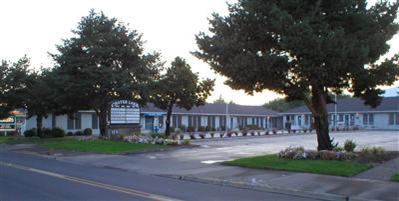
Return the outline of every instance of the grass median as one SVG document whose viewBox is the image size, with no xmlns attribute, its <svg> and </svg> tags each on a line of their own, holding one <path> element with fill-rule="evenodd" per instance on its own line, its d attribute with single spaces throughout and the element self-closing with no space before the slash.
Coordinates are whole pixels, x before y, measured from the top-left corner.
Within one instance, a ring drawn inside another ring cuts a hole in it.
<svg viewBox="0 0 399 201">
<path fill-rule="evenodd" d="M 391 181 L 399 182 L 399 172 L 396 173 L 396 174 L 391 177 Z"/>
<path fill-rule="evenodd" d="M 329 175 L 346 176 L 346 177 L 353 176 L 368 169 L 372 167 L 371 165 L 358 163 L 349 161 L 320 160 L 294 160 L 282 159 L 275 155 L 264 155 L 266 156 L 261 156 L 245 158 L 229 161 L 222 163 L 225 165 L 246 167 L 249 168 L 264 169 L 279 170 L 299 172 L 304 172 Z"/>
<path fill-rule="evenodd" d="M 100 140 L 80 141 L 72 139 L 70 140 L 49 142 L 41 145 L 43 147 L 48 149 L 73 151 L 86 152 L 100 153 L 109 154 L 132 153 L 137 152 L 141 152 L 155 150 L 159 150 L 167 147 L 165 145 L 145 144 L 140 144 L 124 142 L 120 141 Z"/>
</svg>

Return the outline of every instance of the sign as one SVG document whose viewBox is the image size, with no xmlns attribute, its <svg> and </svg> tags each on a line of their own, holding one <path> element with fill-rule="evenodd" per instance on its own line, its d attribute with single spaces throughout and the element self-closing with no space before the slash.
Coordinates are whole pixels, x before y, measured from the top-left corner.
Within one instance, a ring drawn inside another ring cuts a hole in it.
<svg viewBox="0 0 399 201">
<path fill-rule="evenodd" d="M 140 110 L 139 105 L 135 102 L 127 100 L 119 100 L 111 103 L 110 119 L 110 123 L 113 124 L 139 124 L 140 122 Z"/>
<path fill-rule="evenodd" d="M 14 123 L 14 119 L 15 120 L 13 117 L 9 117 L 5 119 L 0 119 L 0 123 Z"/>
</svg>

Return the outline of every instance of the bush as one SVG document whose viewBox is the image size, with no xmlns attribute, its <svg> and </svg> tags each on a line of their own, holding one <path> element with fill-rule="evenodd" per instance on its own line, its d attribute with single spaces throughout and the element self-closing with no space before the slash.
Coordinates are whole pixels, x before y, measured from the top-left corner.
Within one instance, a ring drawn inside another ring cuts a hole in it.
<svg viewBox="0 0 399 201">
<path fill-rule="evenodd" d="M 183 140 L 182 144 L 185 145 L 190 145 L 191 143 L 191 141 L 187 139 L 185 140 Z"/>
<path fill-rule="evenodd" d="M 84 129 L 83 134 L 86 136 L 88 136 L 92 135 L 93 132 L 91 128 L 88 128 Z"/>
<path fill-rule="evenodd" d="M 198 129 L 198 131 L 202 132 L 206 131 L 206 127 L 202 126 L 201 125 Z"/>
<path fill-rule="evenodd" d="M 353 152 L 357 145 L 356 144 L 353 140 L 346 140 L 344 144 L 344 150 L 347 152 Z"/>
<path fill-rule="evenodd" d="M 206 135 L 205 133 L 201 133 L 198 135 L 202 138 L 200 139 L 205 139 Z"/>
<path fill-rule="evenodd" d="M 42 128 L 42 136 L 38 136 L 42 138 L 47 138 L 52 137 L 52 130 L 48 128 Z"/>
<path fill-rule="evenodd" d="M 319 156 L 321 160 L 334 160 L 338 157 L 337 156 L 336 152 L 327 150 L 322 150 L 320 151 L 319 152 Z"/>
<path fill-rule="evenodd" d="M 53 138 L 59 137 L 63 137 L 65 136 L 65 132 L 62 128 L 56 127 L 52 129 L 51 133 L 51 137 L 55 137 Z"/>
<path fill-rule="evenodd" d="M 191 126 L 187 127 L 187 132 L 195 132 L 195 127 L 194 126 Z"/>
<path fill-rule="evenodd" d="M 33 137 L 37 135 L 36 130 L 36 128 L 32 128 L 32 129 L 27 130 L 24 132 L 24 136 L 27 137 Z"/>
<path fill-rule="evenodd" d="M 76 131 L 74 134 L 74 135 L 79 136 L 83 136 L 85 134 L 81 131 Z"/>
<path fill-rule="evenodd" d="M 288 159 L 305 159 L 306 155 L 305 156 L 305 151 L 303 147 L 289 147 L 283 150 L 278 153 L 279 158 Z"/>
<path fill-rule="evenodd" d="M 73 136 L 74 135 L 73 132 L 69 131 L 65 134 L 68 136 Z"/>
<path fill-rule="evenodd" d="M 386 152 L 385 151 L 382 147 L 366 147 L 362 149 L 361 153 L 365 155 L 382 155 Z"/>
</svg>

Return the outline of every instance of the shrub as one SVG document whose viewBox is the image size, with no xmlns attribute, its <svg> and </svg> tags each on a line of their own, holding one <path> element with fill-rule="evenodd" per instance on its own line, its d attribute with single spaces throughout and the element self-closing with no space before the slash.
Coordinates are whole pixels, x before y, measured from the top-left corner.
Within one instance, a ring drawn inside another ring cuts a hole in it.
<svg viewBox="0 0 399 201">
<path fill-rule="evenodd" d="M 201 125 L 198 129 L 198 131 L 202 132 L 206 131 L 206 127 L 202 126 Z"/>
<path fill-rule="evenodd" d="M 65 134 L 68 136 L 73 136 L 74 135 L 73 132 L 69 131 Z"/>
<path fill-rule="evenodd" d="M 192 133 L 190 133 L 190 139 L 194 140 L 195 139 L 195 135 Z"/>
<path fill-rule="evenodd" d="M 306 157 L 304 148 L 302 147 L 291 147 L 291 146 L 283 150 L 278 153 L 279 158 L 288 159 L 304 159 Z"/>
<path fill-rule="evenodd" d="M 353 152 L 357 145 L 356 144 L 353 140 L 346 140 L 344 144 L 344 150 L 347 152 Z"/>
<path fill-rule="evenodd" d="M 183 140 L 182 144 L 185 145 L 190 145 L 191 143 L 191 141 L 187 139 L 185 140 Z"/>
<path fill-rule="evenodd" d="M 200 139 L 205 139 L 205 136 L 207 136 L 203 133 L 201 133 L 198 135 L 202 138 Z"/>
<path fill-rule="evenodd" d="M 367 155 L 371 155 L 369 154 L 376 155 L 382 155 L 386 152 L 385 151 L 382 147 L 366 147 L 362 149 L 361 153 Z"/>
<path fill-rule="evenodd" d="M 335 148 L 334 146 L 333 151 L 340 152 L 344 151 L 345 149 L 339 146 L 336 147 Z"/>
<path fill-rule="evenodd" d="M 184 138 L 184 134 L 179 134 L 180 141 L 181 140 L 185 139 Z"/>
<path fill-rule="evenodd" d="M 81 131 L 76 131 L 74 134 L 74 135 L 79 136 L 83 136 L 85 134 Z"/>
<path fill-rule="evenodd" d="M 52 130 L 48 128 L 42 128 L 42 136 L 40 136 L 38 137 L 45 138 L 52 137 Z"/>
<path fill-rule="evenodd" d="M 62 128 L 56 127 L 52 129 L 51 132 L 51 137 L 55 137 L 53 138 L 59 137 L 63 137 L 65 136 L 65 132 Z"/>
<path fill-rule="evenodd" d="M 83 132 L 83 133 L 85 136 L 89 136 L 92 135 L 93 132 L 91 128 L 85 128 Z"/>
<path fill-rule="evenodd" d="M 194 126 L 191 126 L 187 127 L 187 132 L 195 132 L 195 127 Z"/>
<path fill-rule="evenodd" d="M 213 132 L 210 133 L 211 138 L 214 138 L 215 133 Z"/>
<path fill-rule="evenodd" d="M 36 132 L 36 128 L 32 128 L 32 129 L 27 130 L 24 132 L 24 136 L 27 137 L 32 137 L 37 135 Z"/>
<path fill-rule="evenodd" d="M 212 127 L 210 126 L 206 126 L 205 131 L 212 131 Z"/>
<path fill-rule="evenodd" d="M 169 131 L 172 133 L 176 131 L 176 128 L 174 127 L 169 127 Z"/>
</svg>

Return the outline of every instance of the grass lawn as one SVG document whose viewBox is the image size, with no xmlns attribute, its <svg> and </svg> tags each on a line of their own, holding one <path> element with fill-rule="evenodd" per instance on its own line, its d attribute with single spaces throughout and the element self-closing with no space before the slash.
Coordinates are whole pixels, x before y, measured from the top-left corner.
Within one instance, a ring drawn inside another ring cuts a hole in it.
<svg viewBox="0 0 399 201">
<path fill-rule="evenodd" d="M 0 144 L 32 144 L 43 143 L 54 142 L 58 142 L 67 140 L 71 140 L 70 139 L 66 138 L 42 138 L 42 139 L 38 137 L 21 137 L 23 136 L 17 137 L 6 137 L 2 136 L 1 138 L 0 136 Z"/>
<path fill-rule="evenodd" d="M 49 142 L 42 145 L 41 146 L 49 149 L 64 150 L 99 153 L 112 154 L 138 152 L 159 149 L 167 147 L 165 145 L 143 144 L 137 144 L 118 141 L 101 140 L 83 141 L 74 140 L 70 140 L 55 142 Z"/>
<path fill-rule="evenodd" d="M 391 181 L 399 182 L 399 172 L 396 173 L 396 174 L 391 177 Z"/>
<path fill-rule="evenodd" d="M 372 167 L 371 165 L 363 164 L 347 161 L 338 161 L 316 160 L 291 160 L 281 159 L 276 155 L 267 155 L 265 156 L 261 156 L 245 158 L 237 159 L 238 160 L 224 162 L 225 165 L 238 166 L 251 168 L 264 169 L 281 170 L 299 172 L 306 172 L 311 173 L 331 175 L 344 176 L 353 176 L 368 169 Z"/>
</svg>

